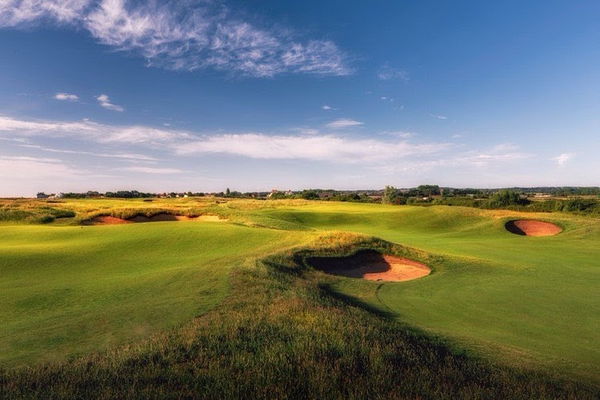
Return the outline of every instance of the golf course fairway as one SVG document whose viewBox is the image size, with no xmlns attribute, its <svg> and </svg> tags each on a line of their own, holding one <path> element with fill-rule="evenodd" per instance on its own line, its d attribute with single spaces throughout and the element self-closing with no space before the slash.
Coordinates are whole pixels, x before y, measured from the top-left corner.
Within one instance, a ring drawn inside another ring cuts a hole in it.
<svg viewBox="0 0 600 400">
<path fill-rule="evenodd" d="M 11 368 L 64 359 L 135 342 L 156 333 L 177 327 L 217 307 L 232 293 L 229 282 L 232 271 L 250 261 L 296 247 L 301 247 L 323 234 L 340 235 L 347 232 L 374 237 L 431 255 L 431 275 L 404 282 L 382 282 L 328 275 L 317 271 L 310 272 L 326 280 L 335 293 L 357 300 L 414 329 L 439 338 L 455 348 L 500 364 L 581 380 L 596 385 L 600 384 L 600 223 L 596 218 L 559 214 L 537 214 L 443 206 L 419 207 L 335 202 L 231 200 L 219 205 L 202 200 L 198 205 L 229 220 L 222 222 L 161 222 L 95 226 L 81 226 L 67 221 L 46 225 L 4 222 L 0 230 L 0 366 Z M 514 235 L 504 228 L 506 221 L 517 218 L 539 219 L 557 224 L 564 230 L 555 236 L 533 237 Z M 94 202 L 78 203 L 74 200 L 61 203 L 60 207 L 91 212 Z M 185 208 L 186 203 L 164 201 L 160 206 Z M 105 213 L 110 212 L 110 201 L 97 202 Z M 115 201 L 115 206 L 122 207 L 127 201 Z M 137 201 L 134 207 L 145 207 Z"/>
</svg>

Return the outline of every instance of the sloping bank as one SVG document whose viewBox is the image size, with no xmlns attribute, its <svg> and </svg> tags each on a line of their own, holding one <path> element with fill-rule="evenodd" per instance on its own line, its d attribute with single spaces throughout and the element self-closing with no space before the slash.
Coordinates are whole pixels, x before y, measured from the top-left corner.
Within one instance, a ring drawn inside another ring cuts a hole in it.
<svg viewBox="0 0 600 400">
<path fill-rule="evenodd" d="M 387 317 L 383 310 L 371 310 L 356 299 L 344 298 L 329 290 L 329 284 L 338 278 L 312 269 L 305 261 L 312 257 L 343 256 L 367 249 L 409 258 L 433 265 L 444 260 L 420 252 L 378 240 L 346 234 L 319 237 L 318 245 L 274 255 L 235 270 L 232 277 L 232 294 L 221 306 L 174 332 L 155 336 L 140 344 L 59 364 L 0 373 L 0 398 L 145 398 L 228 398 L 278 399 L 289 398 L 347 398 L 351 399 L 384 398 L 480 399 L 484 398 L 525 399 L 557 398 L 590 399 L 599 395 L 594 390 L 572 382 L 553 382 L 543 375 L 521 372 L 497 366 L 453 352 L 449 347 Z"/>
</svg>

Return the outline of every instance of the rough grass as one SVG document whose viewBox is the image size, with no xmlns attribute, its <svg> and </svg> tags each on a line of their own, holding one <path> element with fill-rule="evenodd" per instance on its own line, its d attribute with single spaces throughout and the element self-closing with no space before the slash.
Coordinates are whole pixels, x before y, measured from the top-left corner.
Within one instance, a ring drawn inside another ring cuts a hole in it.
<svg viewBox="0 0 600 400">
<path fill-rule="evenodd" d="M 301 262 L 303 255 L 342 255 L 363 246 L 392 248 L 401 252 L 410 250 L 360 237 L 353 246 L 351 236 L 344 236 L 344 242 L 316 250 L 309 248 L 268 257 L 235 270 L 232 279 L 232 295 L 216 310 L 171 333 L 158 335 L 140 344 L 70 362 L 0 373 L 0 396 L 7 398 L 126 398 L 130 399 L 179 398 L 199 399 L 262 398 L 342 398 L 349 399 L 382 398 L 411 399 L 420 398 L 459 399 L 506 398 L 517 399 L 592 399 L 598 394 L 593 389 L 573 383 L 547 380 L 546 376 L 493 366 L 488 363 L 453 351 L 442 342 L 432 340 L 352 298 L 343 298 L 328 290 L 326 277 L 307 268 Z M 334 240 L 330 236 L 320 243 L 328 243 Z"/>
</svg>

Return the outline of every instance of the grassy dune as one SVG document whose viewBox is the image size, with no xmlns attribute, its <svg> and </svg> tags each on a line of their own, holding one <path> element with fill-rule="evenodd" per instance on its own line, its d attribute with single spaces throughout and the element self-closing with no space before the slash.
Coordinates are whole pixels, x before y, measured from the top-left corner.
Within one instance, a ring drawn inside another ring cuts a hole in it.
<svg viewBox="0 0 600 400">
<path fill-rule="evenodd" d="M 301 201 L 230 201 L 218 204 L 212 199 L 184 199 L 153 202 L 96 200 L 63 202 L 52 207 L 76 211 L 77 217 L 45 225 L 8 221 L 0 230 L 0 365 L 11 369 L 0 373 L 0 387 L 9 394 L 35 397 L 48 388 L 58 397 L 176 397 L 268 396 L 289 390 L 288 395 L 341 396 L 360 398 L 371 396 L 474 398 L 594 398 L 600 385 L 600 297 L 596 294 L 600 281 L 600 222 L 596 219 L 554 214 L 537 215 L 456 207 L 417 207 Z M 302 261 L 304 253 L 347 254 L 361 248 L 379 248 L 425 262 L 435 270 L 431 276 L 411 282 L 384 283 L 329 276 L 312 269 Z M 214 214 L 229 218 L 229 222 L 174 222 L 82 227 L 77 224 L 87 216 L 101 213 L 134 213 L 151 208 L 177 213 Z M 521 237 L 507 233 L 503 226 L 507 218 L 524 216 L 555 221 L 566 230 L 556 237 Z M 131 392 L 130 382 L 136 382 L 138 392 Z M 51 366 L 35 366 L 50 360 Z M 13 368 L 31 364 L 31 369 Z"/>
</svg>

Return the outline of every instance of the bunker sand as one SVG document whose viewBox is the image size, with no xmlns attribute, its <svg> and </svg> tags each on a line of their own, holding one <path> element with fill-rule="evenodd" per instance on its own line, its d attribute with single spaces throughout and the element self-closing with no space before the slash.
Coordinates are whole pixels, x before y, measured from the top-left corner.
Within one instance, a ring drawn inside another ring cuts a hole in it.
<svg viewBox="0 0 600 400">
<path fill-rule="evenodd" d="M 512 220 L 505 223 L 505 228 L 511 233 L 524 236 L 552 236 L 562 232 L 562 228 L 552 223 L 536 220 Z"/>
<path fill-rule="evenodd" d="M 91 219 L 89 223 L 93 225 L 113 225 L 135 223 L 157 222 L 176 221 L 188 221 L 211 222 L 223 222 L 227 220 L 214 215 L 203 215 L 196 217 L 169 214 L 165 213 L 161 213 L 149 217 L 144 215 L 140 215 L 127 219 L 110 216 L 98 216 Z"/>
<path fill-rule="evenodd" d="M 376 281 L 383 281 L 398 282 L 412 280 L 426 276 L 431 273 L 431 269 L 426 265 L 416 261 L 401 257 L 386 255 L 370 250 L 365 250 L 348 257 L 313 257 L 307 260 L 314 267 L 330 274 Z"/>
</svg>

